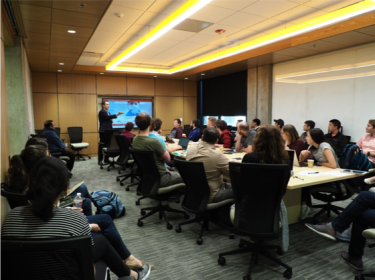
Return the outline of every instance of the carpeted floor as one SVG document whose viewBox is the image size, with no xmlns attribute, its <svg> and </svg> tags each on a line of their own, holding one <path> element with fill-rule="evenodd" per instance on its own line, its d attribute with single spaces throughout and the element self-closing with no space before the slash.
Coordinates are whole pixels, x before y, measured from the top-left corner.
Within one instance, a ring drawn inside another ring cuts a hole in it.
<svg viewBox="0 0 375 280">
<path fill-rule="evenodd" d="M 196 240 L 200 228 L 198 224 L 184 226 L 181 233 L 166 229 L 164 221 L 159 220 L 157 215 L 147 218 L 143 227 L 137 227 L 137 220 L 140 216 L 140 208 L 153 204 L 149 199 L 142 200 L 140 206 L 135 206 L 136 196 L 135 186 L 129 192 L 116 181 L 119 168 L 109 171 L 101 170 L 97 163 L 97 157 L 89 160 L 76 162 L 73 171 L 71 186 L 83 180 L 90 192 L 101 189 L 117 192 L 126 208 L 126 215 L 114 221 L 116 226 L 129 250 L 141 260 L 156 265 L 148 279 L 155 280 L 169 280 L 190 279 L 194 280 L 207 279 L 241 279 L 247 272 L 250 254 L 227 256 L 225 266 L 217 265 L 218 253 L 237 248 L 240 236 L 236 236 L 234 240 L 228 238 L 228 231 L 210 224 L 210 231 L 205 233 L 203 245 L 197 245 Z M 293 268 L 293 279 L 338 279 L 342 280 L 351 279 L 360 273 L 343 263 L 339 258 L 340 251 L 348 249 L 348 243 L 340 242 L 333 242 L 321 237 L 304 227 L 304 223 L 290 224 L 290 242 L 289 251 L 279 258 Z M 284 269 L 260 256 L 258 266 L 253 270 L 252 279 L 283 279 Z M 366 247 L 364 259 L 365 268 L 375 270 L 375 249 L 370 249 Z M 180 214 L 167 213 L 171 223 L 175 226 L 184 219 Z M 173 208 L 181 209 L 180 205 L 174 202 L 169 202 Z M 275 245 L 281 240 L 274 240 Z M 342 204 L 347 205 L 350 200 Z M 114 275 L 111 279 L 117 279 Z M 125 185 L 130 184 L 128 180 Z"/>
</svg>

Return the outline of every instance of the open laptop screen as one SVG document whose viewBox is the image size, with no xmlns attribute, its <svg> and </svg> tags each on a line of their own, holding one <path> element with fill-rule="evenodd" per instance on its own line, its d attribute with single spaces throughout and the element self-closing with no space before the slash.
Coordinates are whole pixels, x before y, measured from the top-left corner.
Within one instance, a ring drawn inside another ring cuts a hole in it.
<svg viewBox="0 0 375 280">
<path fill-rule="evenodd" d="M 185 151 L 187 148 L 188 144 L 190 140 L 189 138 L 180 138 L 179 141 L 178 145 L 180 145 Z"/>
</svg>

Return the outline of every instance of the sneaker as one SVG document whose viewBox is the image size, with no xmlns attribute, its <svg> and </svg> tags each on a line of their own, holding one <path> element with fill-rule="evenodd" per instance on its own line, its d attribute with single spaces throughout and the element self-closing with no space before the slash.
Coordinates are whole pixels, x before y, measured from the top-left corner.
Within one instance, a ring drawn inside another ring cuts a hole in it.
<svg viewBox="0 0 375 280">
<path fill-rule="evenodd" d="M 343 261 L 352 267 L 357 270 L 362 271 L 364 270 L 363 263 L 361 259 L 359 260 L 355 260 L 351 258 L 348 252 L 342 251 L 344 252 L 341 252 L 340 256 Z"/>
<path fill-rule="evenodd" d="M 336 238 L 341 241 L 350 242 L 351 238 L 351 229 L 349 226 L 349 228 L 345 230 L 341 233 L 340 234 L 337 230 L 336 233 Z"/>
<path fill-rule="evenodd" d="M 336 231 L 329 228 L 327 224 L 314 225 L 305 223 L 305 226 L 310 229 L 319 234 L 329 239 L 336 241 Z"/>
<path fill-rule="evenodd" d="M 138 270 L 137 269 L 138 275 L 138 280 L 143 280 L 147 279 L 150 274 L 150 266 L 147 264 L 146 263 L 143 267 Z"/>
<path fill-rule="evenodd" d="M 371 192 L 375 192 L 375 187 L 373 187 L 368 190 Z"/>
<path fill-rule="evenodd" d="M 311 212 L 312 211 L 310 207 L 306 205 L 302 205 L 301 208 L 300 220 L 303 220 L 307 218 Z"/>
<path fill-rule="evenodd" d="M 364 179 L 364 182 L 369 185 L 375 184 L 375 180 L 372 178 L 374 177 L 370 178 Z"/>
</svg>

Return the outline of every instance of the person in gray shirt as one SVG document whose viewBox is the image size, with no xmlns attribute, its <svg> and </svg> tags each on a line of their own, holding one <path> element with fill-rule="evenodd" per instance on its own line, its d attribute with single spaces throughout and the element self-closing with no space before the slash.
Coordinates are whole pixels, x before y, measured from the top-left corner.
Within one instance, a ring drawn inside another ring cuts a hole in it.
<svg viewBox="0 0 375 280">
<path fill-rule="evenodd" d="M 242 123 L 239 123 L 237 132 L 238 134 L 237 140 L 235 148 L 236 148 L 236 151 L 241 151 L 247 153 L 251 153 L 252 149 L 253 141 L 256 134 L 256 131 L 252 130 L 249 129 L 249 125 L 245 122 L 240 122 Z"/>
</svg>

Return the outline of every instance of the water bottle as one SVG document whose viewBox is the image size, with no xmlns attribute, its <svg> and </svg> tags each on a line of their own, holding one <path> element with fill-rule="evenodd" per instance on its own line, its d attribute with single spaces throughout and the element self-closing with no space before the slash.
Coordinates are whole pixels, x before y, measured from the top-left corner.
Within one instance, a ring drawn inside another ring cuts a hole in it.
<svg viewBox="0 0 375 280">
<path fill-rule="evenodd" d="M 74 207 L 82 208 L 83 200 L 81 196 L 81 193 L 77 193 L 77 195 L 74 199 L 73 204 Z"/>
</svg>

